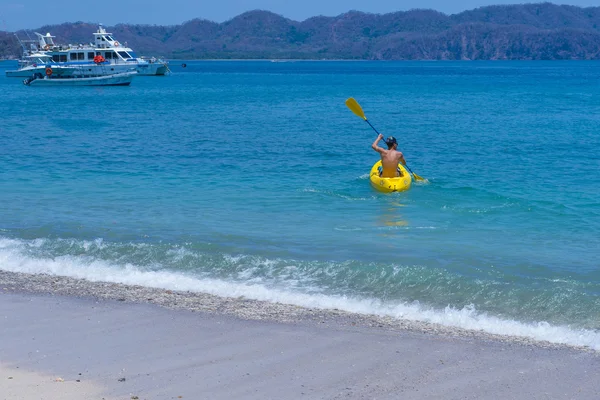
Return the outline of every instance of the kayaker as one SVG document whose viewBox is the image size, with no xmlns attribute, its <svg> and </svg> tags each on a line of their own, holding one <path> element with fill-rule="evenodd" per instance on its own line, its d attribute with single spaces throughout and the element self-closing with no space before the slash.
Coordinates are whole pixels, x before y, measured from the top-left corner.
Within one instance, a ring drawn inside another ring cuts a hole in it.
<svg viewBox="0 0 600 400">
<path fill-rule="evenodd" d="M 383 168 L 380 175 L 382 177 L 388 178 L 402 176 L 402 173 L 398 167 L 399 162 L 406 167 L 406 162 L 401 152 L 397 151 L 397 140 L 392 136 L 388 137 L 385 142 L 388 147 L 387 150 L 378 146 L 378 142 L 383 139 L 383 135 L 379 134 L 377 138 L 372 144 L 372 148 L 380 154 Z"/>
</svg>

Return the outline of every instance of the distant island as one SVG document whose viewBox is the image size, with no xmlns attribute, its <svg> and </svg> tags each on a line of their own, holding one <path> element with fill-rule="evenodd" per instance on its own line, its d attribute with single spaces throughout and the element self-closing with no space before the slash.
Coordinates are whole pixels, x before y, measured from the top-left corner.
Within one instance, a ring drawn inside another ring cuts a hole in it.
<svg viewBox="0 0 600 400">
<path fill-rule="evenodd" d="M 298 22 L 267 11 L 249 11 L 223 23 L 196 19 L 174 26 L 138 25 L 121 24 L 107 28 L 120 42 L 125 42 L 141 55 L 161 56 L 173 59 L 337 59 L 360 60 L 529 60 L 600 59 L 600 7 L 581 7 L 541 3 L 533 4 L 483 7 L 448 16 L 437 11 L 421 9 L 383 14 L 375 14 L 353 11 L 334 17 L 319 16 Z M 57 43 L 89 43 L 98 24 L 76 22 L 41 27 L 33 31 L 53 34 Z M 0 32 L 0 58 L 16 58 L 22 53 L 13 32 Z"/>
</svg>

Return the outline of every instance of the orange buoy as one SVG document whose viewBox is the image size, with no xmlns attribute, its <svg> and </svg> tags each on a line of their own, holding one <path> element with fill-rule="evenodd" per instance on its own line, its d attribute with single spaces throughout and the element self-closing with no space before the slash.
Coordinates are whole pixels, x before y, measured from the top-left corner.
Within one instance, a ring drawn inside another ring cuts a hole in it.
<svg viewBox="0 0 600 400">
<path fill-rule="evenodd" d="M 45 70 L 45 72 L 47 76 L 51 76 L 53 72 L 51 68 L 49 67 L 48 66 Z"/>
</svg>

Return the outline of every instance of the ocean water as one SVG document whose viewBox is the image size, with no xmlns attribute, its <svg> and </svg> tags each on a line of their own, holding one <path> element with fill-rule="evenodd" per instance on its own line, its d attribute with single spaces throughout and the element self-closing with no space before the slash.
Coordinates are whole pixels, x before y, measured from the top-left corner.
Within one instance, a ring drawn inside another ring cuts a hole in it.
<svg viewBox="0 0 600 400">
<path fill-rule="evenodd" d="M 170 77 L 137 77 L 130 87 L 98 88 L 33 88 L 3 74 L 16 64 L 0 62 L 0 269 L 17 272 L 42 273 L 191 291 L 390 316 L 600 349 L 600 62 L 226 62 L 172 61 Z M 395 135 L 411 169 L 428 180 L 403 193 L 381 194 L 369 187 L 368 172 L 378 156 L 370 147 L 376 133 L 343 105 L 350 96 L 358 99 L 371 123 L 385 135 Z"/>
</svg>

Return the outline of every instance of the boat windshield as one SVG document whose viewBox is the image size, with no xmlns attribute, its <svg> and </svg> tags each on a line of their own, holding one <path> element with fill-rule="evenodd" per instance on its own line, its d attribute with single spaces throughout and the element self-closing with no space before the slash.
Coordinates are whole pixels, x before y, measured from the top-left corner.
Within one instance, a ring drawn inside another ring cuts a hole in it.
<svg viewBox="0 0 600 400">
<path fill-rule="evenodd" d="M 132 58 L 129 53 L 128 53 L 125 51 L 119 51 L 118 54 L 125 59 Z"/>
<path fill-rule="evenodd" d="M 32 54 L 34 55 L 27 56 L 27 58 L 29 62 L 42 64 L 51 62 L 52 58 L 50 56 L 39 54 Z"/>
</svg>

